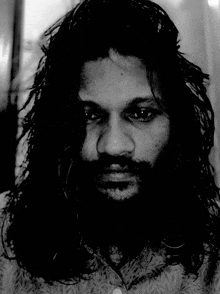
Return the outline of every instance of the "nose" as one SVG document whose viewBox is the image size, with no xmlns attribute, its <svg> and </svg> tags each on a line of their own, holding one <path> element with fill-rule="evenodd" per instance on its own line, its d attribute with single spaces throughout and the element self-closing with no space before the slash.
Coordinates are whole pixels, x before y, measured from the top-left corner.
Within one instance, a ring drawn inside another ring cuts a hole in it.
<svg viewBox="0 0 220 294">
<path fill-rule="evenodd" d="M 113 115 L 108 122 L 107 125 L 103 126 L 103 129 L 101 130 L 99 138 L 97 142 L 97 150 L 98 154 L 107 153 L 105 154 L 114 155 L 132 155 L 134 151 L 135 147 L 135 142 L 132 137 L 132 135 L 123 123 L 118 117 Z"/>
</svg>

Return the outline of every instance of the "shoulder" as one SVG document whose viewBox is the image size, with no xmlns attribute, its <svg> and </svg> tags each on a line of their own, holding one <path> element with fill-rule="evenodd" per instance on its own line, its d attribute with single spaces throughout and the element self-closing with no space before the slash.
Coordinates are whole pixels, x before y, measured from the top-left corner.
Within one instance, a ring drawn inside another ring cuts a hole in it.
<svg viewBox="0 0 220 294">
<path fill-rule="evenodd" d="M 220 294 L 220 262 L 218 262 L 218 264 L 215 276 L 213 282 L 213 294 Z"/>
<path fill-rule="evenodd" d="M 7 198 L 8 194 L 9 196 L 9 191 L 7 191 L 3 193 L 0 193 L 0 231 L 1 235 L 0 236 L 1 236 L 0 241 L 0 245 L 2 248 L 2 237 L 3 231 L 2 233 L 3 228 L 1 227 L 3 227 L 4 215 L 4 210 L 6 206 Z"/>
<path fill-rule="evenodd" d="M 58 282 L 53 285 L 49 285 L 45 283 L 43 279 L 39 278 L 31 278 L 30 274 L 27 273 L 24 269 L 20 268 L 15 259 L 13 258 L 7 258 L 7 252 L 10 256 L 10 250 L 8 253 L 3 243 L 4 229 L 5 231 L 4 224 L 4 211 L 6 207 L 8 193 L 10 192 L 0 193 L 0 294 L 6 294 L 23 293 L 27 294 L 40 293 L 51 293 L 55 294 L 66 293 L 76 293 L 75 287 L 68 287 L 64 285 L 60 285 Z"/>
<path fill-rule="evenodd" d="M 216 294 L 220 294 L 220 247 L 218 251 L 218 256 L 214 258 L 212 256 L 212 258 L 208 255 L 206 256 L 203 264 L 199 271 L 200 275 L 200 282 L 201 284 L 203 289 L 206 289 L 202 293 Z"/>
<path fill-rule="evenodd" d="M 0 256 L 2 256 L 3 247 L 2 240 L 3 234 L 3 230 L 4 214 L 4 209 L 6 205 L 6 198 L 9 193 L 8 190 L 7 192 L 1 193 L 0 194 Z"/>
<path fill-rule="evenodd" d="M 6 202 L 6 197 L 9 193 L 9 191 L 5 191 L 7 192 L 0 193 L 0 214 L 5 206 Z"/>
<path fill-rule="evenodd" d="M 8 192 L 5 192 L 0 194 L 0 293 L 11 293 L 10 290 L 12 282 L 13 274 L 13 267 L 9 260 L 5 258 L 5 252 L 2 240 L 3 232 L 3 222 L 4 218 L 3 211 L 5 207 L 6 203 L 6 197 L 8 194 Z"/>
</svg>

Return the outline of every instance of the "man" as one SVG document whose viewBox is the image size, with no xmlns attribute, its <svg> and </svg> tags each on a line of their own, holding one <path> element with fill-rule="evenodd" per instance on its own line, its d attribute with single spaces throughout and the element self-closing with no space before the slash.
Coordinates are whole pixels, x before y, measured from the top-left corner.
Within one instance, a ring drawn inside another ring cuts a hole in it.
<svg viewBox="0 0 220 294">
<path fill-rule="evenodd" d="M 187 61 L 179 51 L 177 29 L 162 8 L 150 1 L 144 0 L 85 0 L 46 32 L 47 41 L 43 47 L 44 55 L 40 63 L 26 107 L 32 106 L 24 120 L 22 137 L 27 141 L 28 149 L 15 188 L 8 196 L 3 215 L 3 256 L 1 260 L 1 288 L 3 293 L 137 293 L 219 293 L 219 210 L 217 202 L 219 192 L 214 182 L 214 172 L 208 158 L 213 142 L 214 123 L 212 107 L 206 95 L 205 83 L 208 78 L 198 67 Z"/>
</svg>

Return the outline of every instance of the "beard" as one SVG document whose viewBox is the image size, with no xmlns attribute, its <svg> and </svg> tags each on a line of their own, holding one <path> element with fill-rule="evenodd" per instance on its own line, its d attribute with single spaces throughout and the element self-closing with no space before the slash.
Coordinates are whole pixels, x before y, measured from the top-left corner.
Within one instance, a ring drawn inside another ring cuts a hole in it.
<svg viewBox="0 0 220 294">
<path fill-rule="evenodd" d="M 140 162 L 136 162 L 131 159 L 124 156 L 117 157 L 104 155 L 95 161 L 88 161 L 81 159 L 77 162 L 73 162 L 69 171 L 67 179 L 67 194 L 72 206 L 76 207 L 80 232 L 85 243 L 94 250 L 99 250 L 109 261 L 109 255 L 112 248 L 117 248 L 118 252 L 122 253 L 122 262 L 126 262 L 129 259 L 135 258 L 138 254 L 146 248 L 160 248 L 162 240 L 168 238 L 171 243 L 178 246 L 176 240 L 181 241 L 187 236 L 188 239 L 193 234 L 192 223 L 196 229 L 196 225 L 200 219 L 201 205 L 198 199 L 193 197 L 190 185 L 187 181 L 185 171 L 180 174 L 176 168 L 168 149 L 165 148 L 153 166 L 148 162 L 144 161 Z M 107 180 L 110 168 L 115 166 L 119 167 L 126 175 L 122 182 L 117 180 L 122 178 L 116 175 L 116 181 Z M 116 194 L 121 196 L 115 198 L 115 190 L 122 191 Z M 129 193 L 123 194 L 123 191 L 129 190 Z"/>
</svg>

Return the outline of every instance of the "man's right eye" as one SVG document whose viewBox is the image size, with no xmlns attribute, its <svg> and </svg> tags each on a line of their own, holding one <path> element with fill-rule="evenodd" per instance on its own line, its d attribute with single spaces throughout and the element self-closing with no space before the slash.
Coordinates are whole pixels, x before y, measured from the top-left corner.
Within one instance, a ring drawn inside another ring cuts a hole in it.
<svg viewBox="0 0 220 294">
<path fill-rule="evenodd" d="M 85 116 L 87 124 L 93 123 L 96 122 L 102 122 L 100 121 L 104 118 L 104 114 L 100 111 L 96 109 L 97 110 L 91 109 L 85 109 Z"/>
</svg>

